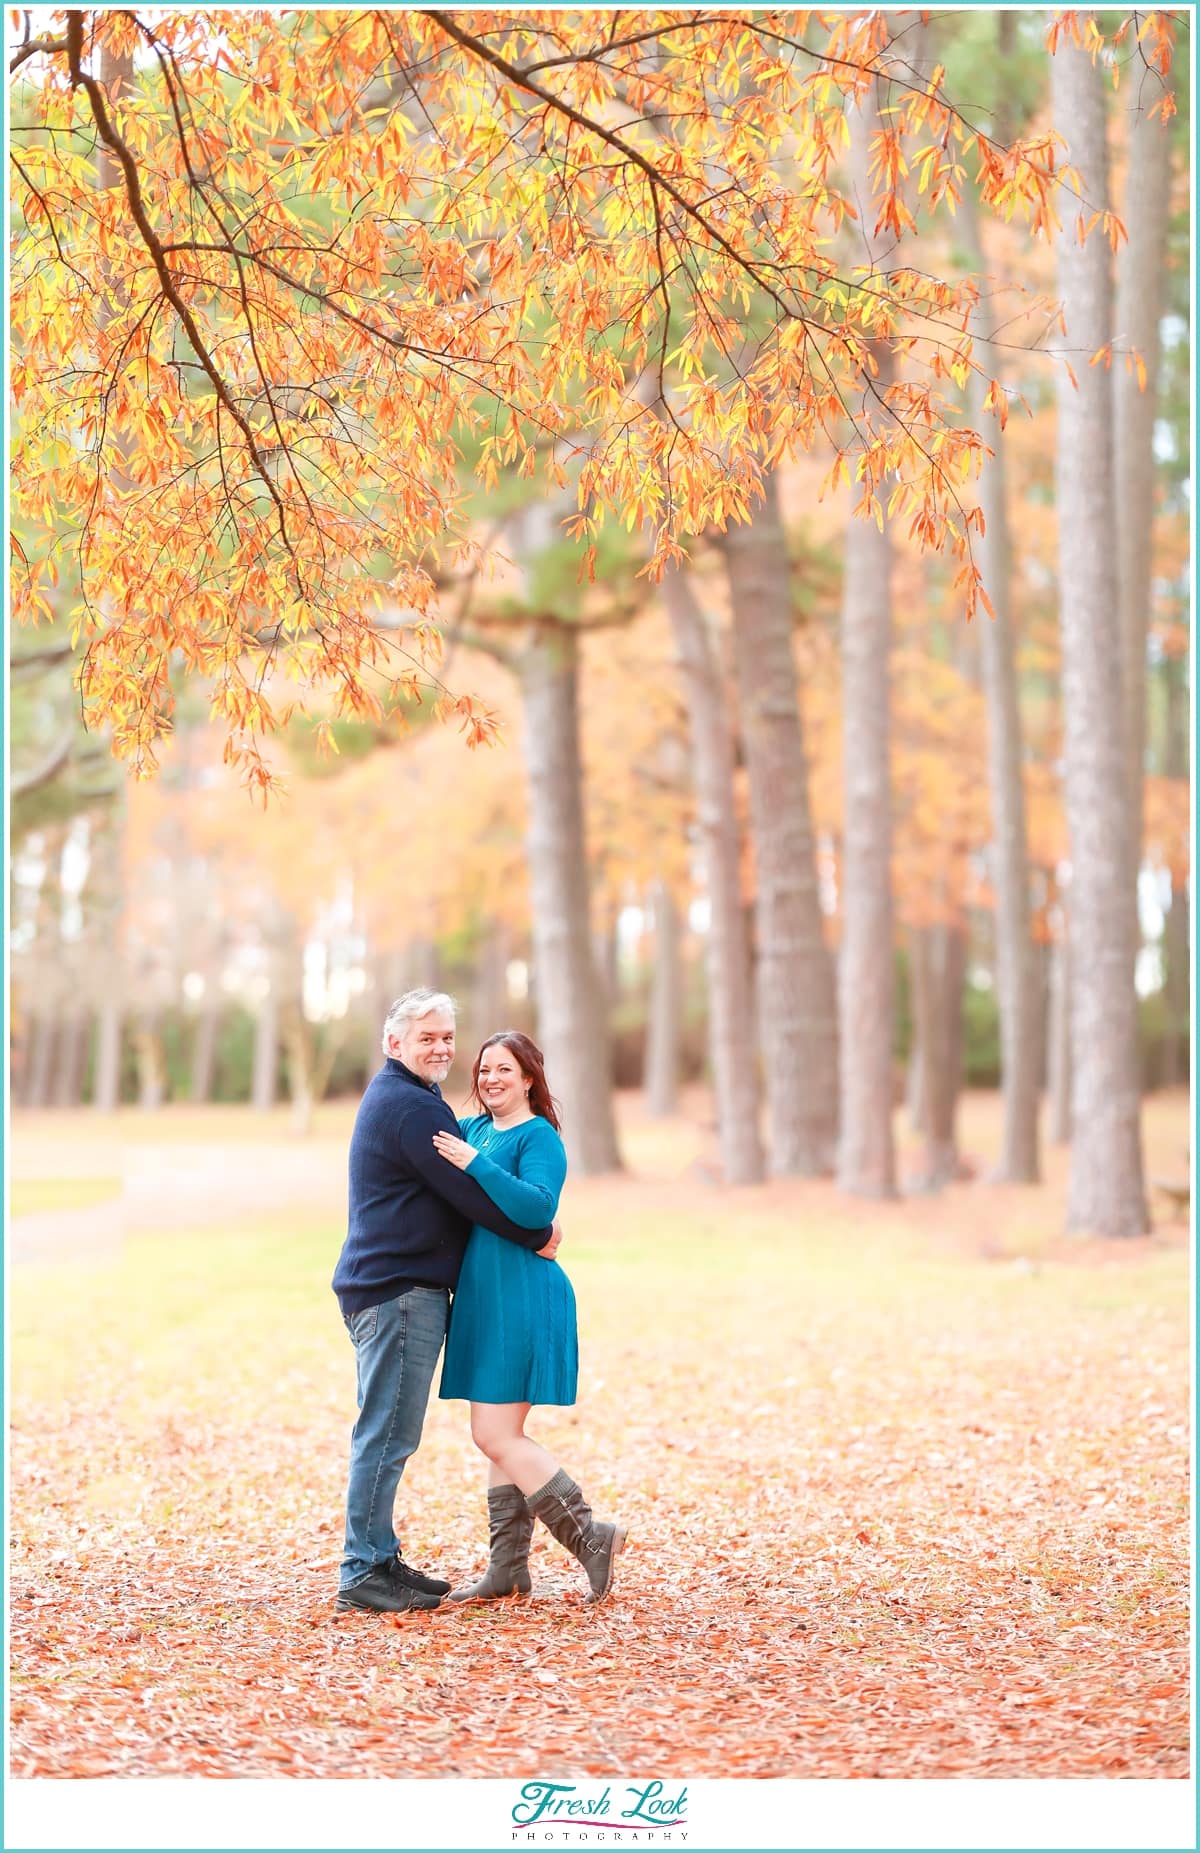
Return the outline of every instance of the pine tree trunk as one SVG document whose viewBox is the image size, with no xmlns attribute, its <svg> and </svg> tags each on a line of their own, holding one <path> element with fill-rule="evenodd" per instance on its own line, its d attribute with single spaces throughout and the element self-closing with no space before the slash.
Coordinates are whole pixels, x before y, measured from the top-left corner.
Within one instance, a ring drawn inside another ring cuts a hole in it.
<svg viewBox="0 0 1200 1853">
<path fill-rule="evenodd" d="M 1040 1174 L 1039 1145 L 1040 992 L 1036 947 L 1033 939 L 1029 857 L 1023 773 L 1023 754 L 1005 462 L 1006 440 L 997 419 L 983 412 L 984 381 L 971 376 L 968 414 L 976 429 L 984 431 L 995 455 L 984 463 L 978 494 L 986 531 L 975 546 L 994 615 L 980 617 L 983 681 L 988 718 L 988 766 L 993 832 L 996 967 L 1001 1045 L 1003 1124 L 1001 1153 L 994 1175 L 1001 1182 L 1038 1182 Z M 963 213 L 976 271 L 986 271 L 974 202 Z M 991 340 L 991 317 L 980 309 L 975 318 L 977 338 Z M 990 373 L 997 371 L 998 356 L 985 348 L 975 356 Z"/>
<path fill-rule="evenodd" d="M 894 933 L 891 864 L 892 843 L 889 674 L 892 624 L 891 599 L 892 546 L 887 524 L 852 516 L 847 524 L 841 636 L 843 753 L 842 934 L 838 960 L 838 1027 L 840 1114 L 837 1178 L 841 1190 L 866 1197 L 889 1198 L 896 1195 L 893 1108 Z M 870 198 L 869 138 L 879 133 L 878 103 L 872 88 L 861 106 L 848 107 L 854 184 L 860 200 Z M 876 391 L 883 395 L 893 378 L 890 351 L 878 345 Z M 867 219 L 860 221 L 868 259 L 876 259 Z M 886 503 L 887 485 L 879 485 L 880 501 Z"/>
<path fill-rule="evenodd" d="M 42 1109 L 49 1105 L 52 1075 L 58 1028 L 57 1018 L 47 1012 L 40 1012 L 33 1019 L 28 1079 L 24 1104 L 31 1109 Z"/>
<path fill-rule="evenodd" d="M 475 1051 L 489 1035 L 509 1026 L 508 985 L 507 977 L 509 960 L 510 935 L 507 926 L 500 921 L 485 926 L 477 960 L 472 1002 L 472 1060 Z"/>
<path fill-rule="evenodd" d="M 134 1033 L 139 1089 L 138 1106 L 143 1111 L 156 1111 L 163 1106 L 166 1096 L 166 1071 L 159 1012 L 147 1010 L 139 1020 Z"/>
<path fill-rule="evenodd" d="M 618 914 L 615 908 L 610 917 L 596 927 L 593 937 L 593 958 L 600 987 L 602 1003 L 607 1017 L 611 1019 L 620 1002 L 620 974 Z"/>
<path fill-rule="evenodd" d="M 1164 1050 L 1163 1075 L 1165 1087 L 1183 1084 L 1188 1081 L 1190 1030 L 1190 953 L 1189 910 L 1186 877 L 1177 869 L 1171 872 L 1171 894 L 1163 928 L 1164 980 L 1167 1026 Z M 1164 666 L 1166 683 L 1164 766 L 1165 777 L 1181 780 L 1187 779 L 1189 711 L 1184 662 L 1169 658 Z"/>
<path fill-rule="evenodd" d="M 408 958 L 409 977 L 401 990 L 421 988 L 437 991 L 441 988 L 440 964 L 436 942 L 431 937 L 424 936 L 413 941 L 409 949 Z"/>
<path fill-rule="evenodd" d="M 911 1127 L 918 1130 L 923 1122 L 924 1108 L 923 1067 L 923 1054 L 917 1027 L 914 992 L 918 978 L 913 968 L 911 948 L 910 951 L 909 979 L 910 993 L 910 1006 L 913 1010 L 912 1036 L 905 1078 L 905 1110 Z"/>
<path fill-rule="evenodd" d="M 837 1172 L 840 1188 L 853 1194 L 884 1198 L 895 1195 L 895 1165 L 892 1122 L 893 920 L 890 861 L 891 843 L 888 661 L 891 629 L 890 590 L 891 550 L 889 538 L 870 521 L 853 519 L 847 531 L 842 634 L 844 765 L 844 816 L 842 858 L 842 940 L 838 964 L 840 1084 L 841 1120 Z"/>
<path fill-rule="evenodd" d="M 759 1095 L 750 948 L 741 895 L 740 840 L 734 794 L 734 750 L 725 685 L 692 581 L 685 569 L 670 568 L 661 581 L 661 593 L 671 626 L 687 703 L 699 842 L 710 914 L 706 945 L 710 1054 L 723 1175 L 727 1184 L 742 1185 L 761 1181 L 766 1171 L 759 1131 Z"/>
<path fill-rule="evenodd" d="M 667 882 L 660 880 L 654 884 L 652 905 L 653 913 L 654 951 L 648 1015 L 644 1082 L 647 1113 L 654 1118 L 672 1117 L 678 1110 L 683 1008 L 683 978 L 681 948 L 681 924 L 678 910 Z"/>
<path fill-rule="evenodd" d="M 1049 992 L 1049 1028 L 1047 1062 L 1047 1090 L 1049 1102 L 1049 1137 L 1052 1144 L 1058 1146 L 1069 1144 L 1071 1137 L 1071 1102 L 1072 1092 L 1071 1047 L 1070 956 L 1069 940 L 1064 938 L 1054 942 L 1051 953 Z"/>
<path fill-rule="evenodd" d="M 1112 337 L 1109 248 L 1102 234 L 1078 243 L 1075 215 L 1067 210 L 1057 248 L 1059 284 L 1069 343 L 1076 356 L 1077 389 L 1063 371 L 1059 384 L 1057 492 L 1062 643 L 1066 806 L 1072 871 L 1068 925 L 1071 957 L 1072 1127 L 1068 1228 L 1113 1237 L 1134 1237 L 1148 1228 L 1140 1131 L 1140 1079 L 1134 982 L 1135 896 L 1128 875 L 1129 820 L 1116 591 L 1115 509 L 1112 464 L 1112 388 L 1104 369 L 1086 364 Z M 1052 60 L 1055 125 L 1067 141 L 1069 162 L 1081 171 L 1089 210 L 1105 210 L 1108 196 L 1104 77 L 1081 48 L 1063 45 Z"/>
<path fill-rule="evenodd" d="M 792 575 L 774 475 L 764 481 L 765 499 L 747 525 L 732 525 L 721 540 L 729 581 L 742 734 L 748 771 L 756 895 L 758 1017 L 770 1123 L 770 1168 L 774 1174 L 831 1175 L 837 1146 L 837 1027 L 833 966 L 824 935 L 793 648 Z"/>
<path fill-rule="evenodd" d="M 206 1004 L 202 1009 L 195 1023 L 193 1034 L 190 1086 L 190 1098 L 193 1103 L 208 1103 L 212 1095 L 215 1073 L 217 1040 L 221 1014 L 218 1006 Z"/>
<path fill-rule="evenodd" d="M 907 953 L 911 1031 L 911 1045 L 906 1078 L 906 1108 L 913 1131 L 922 1132 L 925 1125 L 925 1072 L 932 1011 L 930 965 L 928 954 L 928 928 L 910 927 L 907 934 Z"/>
<path fill-rule="evenodd" d="M 314 1032 L 309 1027 L 311 1094 L 313 1109 L 326 1099 L 338 1058 L 345 1046 L 348 1024 L 346 1018 L 337 1018 L 328 1024 L 318 1048 Z"/>
<path fill-rule="evenodd" d="M 122 1015 L 120 1006 L 114 1002 L 103 1002 L 99 1008 L 95 1070 L 93 1084 L 93 1105 L 98 1112 L 115 1113 L 119 1107 L 122 1057 Z"/>
<path fill-rule="evenodd" d="M 252 1076 L 252 1106 L 256 1112 L 269 1112 L 276 1102 L 280 1038 L 280 1002 L 275 978 L 273 973 L 271 988 L 261 1001 L 256 1019 Z"/>
<path fill-rule="evenodd" d="M 361 1026 L 362 1044 L 361 1060 L 367 1082 L 374 1075 L 382 1064 L 382 1029 L 391 1000 L 391 995 L 384 999 L 382 986 L 377 982 L 366 989 L 366 1016 Z"/>
<path fill-rule="evenodd" d="M 1168 1018 L 1163 1057 L 1163 1086 L 1172 1087 L 1187 1083 L 1190 1028 L 1189 974 L 1190 970 L 1189 911 L 1186 883 L 1172 875 L 1170 900 L 1164 923 L 1165 992 Z"/>
<path fill-rule="evenodd" d="M 551 1090 L 563 1104 L 565 1141 L 572 1169 L 587 1176 L 617 1170 L 621 1164 L 616 1135 L 607 1019 L 592 953 L 578 706 L 578 637 L 566 626 L 541 624 L 520 659 L 524 749 L 529 781 L 529 838 L 534 958 L 539 1034 Z"/>
<path fill-rule="evenodd" d="M 914 1024 L 921 1076 L 919 1125 L 925 1149 L 917 1188 L 936 1191 L 958 1174 L 957 1110 L 962 1088 L 963 1046 L 963 996 L 967 959 L 967 934 L 961 927 L 942 923 L 911 930 L 910 937 Z"/>
<path fill-rule="evenodd" d="M 63 1019 L 60 1033 L 53 1095 L 55 1107 L 67 1109 L 78 1107 L 81 1100 L 89 1030 L 89 1020 L 85 1014 L 77 1012 Z"/>
<path fill-rule="evenodd" d="M 1037 961 L 1038 1008 L 1038 1085 L 1040 1094 L 1048 1094 L 1050 1085 L 1050 1069 L 1051 1019 L 1053 1007 L 1052 987 L 1054 979 L 1054 946 L 1050 938 L 1034 942 Z"/>
<path fill-rule="evenodd" d="M 1155 496 L 1154 422 L 1156 417 L 1160 329 L 1165 289 L 1170 178 L 1170 134 L 1163 121 L 1148 118 L 1145 88 L 1135 83 L 1120 91 L 1129 130 L 1129 157 L 1121 217 L 1129 238 L 1121 252 L 1115 325 L 1120 349 L 1136 348 L 1145 366 L 1145 390 L 1120 353 L 1113 360 L 1116 507 L 1120 515 L 1116 530 L 1122 691 L 1124 711 L 1127 790 L 1130 816 L 1130 881 L 1136 883 L 1142 848 L 1142 802 L 1146 732 L 1146 653 L 1151 603 L 1151 575 Z"/>
<path fill-rule="evenodd" d="M 368 1081 L 383 1064 L 382 1040 L 383 1026 L 392 1004 L 406 989 L 407 964 L 396 952 L 374 952 L 368 951 L 368 971 L 370 975 L 366 991 L 366 1007 L 367 1017 L 363 1041 L 363 1061 Z"/>
<path fill-rule="evenodd" d="M 290 1119 L 291 1131 L 295 1137 L 307 1137 L 311 1132 L 315 1100 L 314 1077 L 314 1055 L 311 1027 L 305 1018 L 301 999 L 292 996 L 280 1012 L 291 1114 Z"/>
</svg>

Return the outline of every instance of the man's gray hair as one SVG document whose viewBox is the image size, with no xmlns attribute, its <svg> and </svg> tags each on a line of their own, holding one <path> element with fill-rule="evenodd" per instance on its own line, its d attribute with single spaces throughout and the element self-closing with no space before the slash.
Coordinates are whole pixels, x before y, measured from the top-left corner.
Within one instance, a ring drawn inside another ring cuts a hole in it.
<svg viewBox="0 0 1200 1853">
<path fill-rule="evenodd" d="M 418 988 L 406 992 L 392 1003 L 385 1019 L 382 1035 L 382 1047 L 385 1057 L 389 1052 L 388 1046 L 390 1035 L 402 1036 L 407 1025 L 434 1012 L 456 1015 L 457 1006 L 455 1000 L 446 993 L 424 988 Z"/>
</svg>

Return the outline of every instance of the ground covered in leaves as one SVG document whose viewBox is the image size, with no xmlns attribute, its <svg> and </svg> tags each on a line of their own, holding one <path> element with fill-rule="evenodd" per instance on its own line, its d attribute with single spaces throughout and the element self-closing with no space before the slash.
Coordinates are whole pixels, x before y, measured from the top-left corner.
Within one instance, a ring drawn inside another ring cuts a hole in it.
<svg viewBox="0 0 1200 1853">
<path fill-rule="evenodd" d="M 13 1122 L 18 1175 L 45 1182 L 12 1269 L 12 1774 L 19 1776 L 589 1776 L 653 1767 L 691 1777 L 1184 1776 L 1188 1770 L 1188 1261 L 1185 1229 L 1167 1222 L 1142 1244 L 1074 1245 L 1061 1240 L 1062 1156 L 1039 1191 L 968 1184 L 892 1206 L 852 1205 L 821 1184 L 722 1193 L 705 1183 L 690 1125 L 646 1126 L 628 1112 L 629 1177 L 568 1185 L 564 1255 L 581 1306 L 581 1402 L 537 1419 L 537 1433 L 632 1538 L 612 1600 L 586 1608 L 582 1575 L 543 1533 L 534 1551 L 534 1599 L 390 1620 L 332 1614 L 352 1387 L 352 1354 L 326 1283 L 340 1242 L 347 1109 L 328 1109 L 296 1167 L 282 1127 L 224 1114 L 122 1115 L 117 1129 L 65 1114 Z M 483 1491 L 462 1405 L 436 1402 L 398 1503 L 409 1560 L 459 1579 L 483 1559 Z M 163 1192 L 160 1227 L 113 1226 L 107 1182 L 121 1167 L 119 1138 L 190 1154 L 187 1193 Z M 1151 1169 L 1185 1170 L 1186 1102 L 1150 1104 Z M 966 1136 L 983 1158 L 995 1134 L 994 1102 L 970 1102 Z M 254 1185 L 254 1209 L 237 1212 L 239 1168 Z M 53 1228 L 53 1180 L 72 1181 Z M 220 1221 L 205 1221 L 205 1171 Z M 260 1204 L 274 1166 L 275 1206 Z"/>
</svg>

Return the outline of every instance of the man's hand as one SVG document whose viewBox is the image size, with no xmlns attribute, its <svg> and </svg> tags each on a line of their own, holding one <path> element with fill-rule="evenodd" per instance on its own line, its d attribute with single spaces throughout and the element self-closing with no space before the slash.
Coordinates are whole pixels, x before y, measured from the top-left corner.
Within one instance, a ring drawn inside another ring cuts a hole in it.
<svg viewBox="0 0 1200 1853">
<path fill-rule="evenodd" d="M 554 1259 L 562 1239 L 562 1229 L 556 1217 L 553 1223 L 551 1240 L 540 1250 L 536 1251 L 539 1257 L 549 1259 Z"/>
</svg>

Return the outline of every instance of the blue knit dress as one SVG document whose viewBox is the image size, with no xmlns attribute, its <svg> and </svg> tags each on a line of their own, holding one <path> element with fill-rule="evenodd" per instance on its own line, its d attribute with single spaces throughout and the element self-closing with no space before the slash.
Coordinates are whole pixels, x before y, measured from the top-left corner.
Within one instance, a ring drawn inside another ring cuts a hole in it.
<svg viewBox="0 0 1200 1853">
<path fill-rule="evenodd" d="M 575 1296 L 568 1277 L 558 1265 L 475 1224 L 470 1236 L 452 1306 L 439 1395 L 441 1399 L 568 1406 L 576 1401 L 578 1358 Z M 482 1114 L 461 1121 L 462 1137 L 479 1150 L 467 1171 L 512 1221 L 536 1229 L 553 1221 L 567 1168 L 563 1142 L 549 1122 L 539 1116 L 503 1131 Z"/>
</svg>

